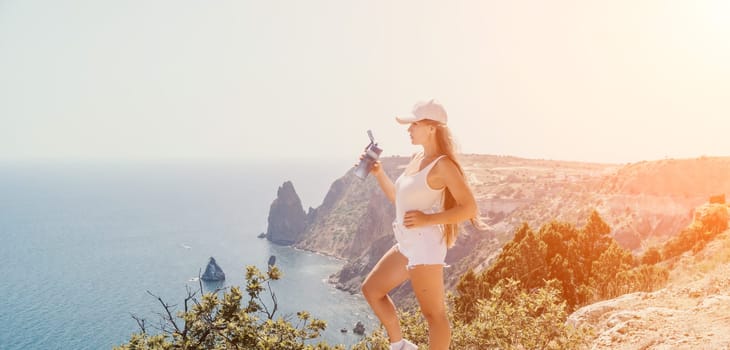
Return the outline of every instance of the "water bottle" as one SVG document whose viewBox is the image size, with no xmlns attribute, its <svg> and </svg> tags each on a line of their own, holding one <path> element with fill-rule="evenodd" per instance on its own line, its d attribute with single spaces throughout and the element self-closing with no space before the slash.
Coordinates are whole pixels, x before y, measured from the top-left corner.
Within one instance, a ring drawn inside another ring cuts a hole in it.
<svg viewBox="0 0 730 350">
<path fill-rule="evenodd" d="M 374 140 L 371 130 L 368 130 L 367 133 L 369 137 L 370 141 L 365 150 L 365 155 L 358 165 L 354 172 L 356 176 L 364 180 L 370 172 L 373 166 L 378 159 L 382 151 L 377 145 Z"/>
</svg>

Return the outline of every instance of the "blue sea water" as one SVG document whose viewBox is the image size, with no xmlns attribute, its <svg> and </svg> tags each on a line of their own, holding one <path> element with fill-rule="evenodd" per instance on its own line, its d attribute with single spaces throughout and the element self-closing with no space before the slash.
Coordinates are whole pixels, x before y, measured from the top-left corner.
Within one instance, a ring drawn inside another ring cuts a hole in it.
<svg viewBox="0 0 730 350">
<path fill-rule="evenodd" d="M 212 255 L 227 274 L 226 286 L 243 285 L 245 265 L 255 265 L 264 270 L 270 255 L 275 255 L 285 277 L 271 284 L 280 308 L 279 315 L 290 315 L 305 309 L 329 324 L 323 338 L 330 343 L 352 344 L 360 338 L 350 332 L 355 321 L 363 321 L 371 330 L 377 324 L 362 297 L 337 290 L 325 282 L 327 277 L 339 269 L 344 262 L 316 254 L 274 245 L 255 236 L 266 230 L 268 210 L 279 186 L 291 179 L 306 208 L 318 206 L 332 182 L 346 171 L 347 163 L 321 162 L 282 163 L 257 161 L 233 163 L 215 162 L 182 162 L 112 163 L 92 162 L 60 163 L 5 163 L 0 165 L 0 272 L 3 295 L 0 302 L 0 349 L 110 349 L 125 342 L 138 328 L 131 314 L 147 318 L 148 326 L 157 324 L 162 307 L 148 291 L 181 308 L 187 287 L 198 288 L 194 279 Z M 349 328 L 349 333 L 340 334 L 340 328 Z"/>
</svg>

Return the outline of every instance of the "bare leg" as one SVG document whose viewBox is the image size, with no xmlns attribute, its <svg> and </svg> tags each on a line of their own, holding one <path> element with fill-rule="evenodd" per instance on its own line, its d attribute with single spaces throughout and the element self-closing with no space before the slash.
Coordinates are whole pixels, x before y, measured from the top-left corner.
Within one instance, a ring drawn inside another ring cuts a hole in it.
<svg viewBox="0 0 730 350">
<path fill-rule="evenodd" d="M 429 350 L 448 350 L 450 342 L 451 332 L 446 310 L 443 277 L 443 265 L 418 265 L 408 270 L 414 292 L 421 308 L 423 315 L 427 321 L 429 329 Z"/>
<path fill-rule="evenodd" d="M 409 278 L 406 267 L 407 259 L 394 247 L 387 251 L 366 278 L 361 289 L 364 296 L 372 309 L 386 329 L 391 343 L 400 341 L 402 337 L 399 321 L 397 315 L 395 306 L 387 293 L 394 288 Z"/>
</svg>

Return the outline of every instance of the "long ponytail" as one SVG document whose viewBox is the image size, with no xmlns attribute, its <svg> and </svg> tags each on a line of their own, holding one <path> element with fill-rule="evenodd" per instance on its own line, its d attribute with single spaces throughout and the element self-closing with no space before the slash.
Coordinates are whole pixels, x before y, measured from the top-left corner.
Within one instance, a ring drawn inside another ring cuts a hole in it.
<svg viewBox="0 0 730 350">
<path fill-rule="evenodd" d="M 468 180 L 465 175 L 462 167 L 456 155 L 456 144 L 449 129 L 445 124 L 434 122 L 433 124 L 436 128 L 435 138 L 440 152 L 445 155 L 455 164 L 464 181 L 468 184 Z M 459 232 L 459 224 L 442 224 L 444 237 L 448 248 L 452 247 L 455 243 Z M 455 198 L 451 193 L 448 188 L 445 188 L 442 200 L 442 209 L 445 210 L 451 209 L 457 205 Z M 474 227 L 480 229 L 484 229 L 488 226 L 479 218 L 479 211 L 478 208 L 469 220 Z"/>
</svg>

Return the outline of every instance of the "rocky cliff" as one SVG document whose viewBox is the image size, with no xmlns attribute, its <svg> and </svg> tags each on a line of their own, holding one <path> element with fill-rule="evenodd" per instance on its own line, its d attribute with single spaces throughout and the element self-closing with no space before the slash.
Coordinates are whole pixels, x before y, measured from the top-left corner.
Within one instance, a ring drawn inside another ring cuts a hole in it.
<svg viewBox="0 0 730 350">
<path fill-rule="evenodd" d="M 311 222 L 303 233 L 302 238 L 295 246 L 299 248 L 319 252 L 344 259 L 350 260 L 357 257 L 371 246 L 374 239 L 387 233 L 393 218 L 394 207 L 380 191 L 376 180 L 370 176 L 363 180 L 355 176 L 352 169 L 334 182 L 321 205 L 313 211 Z M 395 167 L 404 160 L 389 159 L 383 161 L 384 170 L 389 174 L 395 171 Z"/>
<path fill-rule="evenodd" d="M 267 239 L 277 244 L 286 245 L 290 245 L 300 240 L 300 238 L 307 226 L 307 215 L 304 211 L 300 200 L 291 182 L 287 181 L 278 189 L 276 199 L 271 203 L 268 219 L 268 225 L 266 235 Z"/>
<path fill-rule="evenodd" d="M 350 170 L 333 184 L 322 205 L 316 209 L 312 222 L 305 234 L 305 238 L 296 245 L 300 248 L 322 252 L 348 260 L 343 269 L 329 278 L 337 287 L 354 293 L 358 291 L 364 277 L 379 259 L 395 243 L 391 224 L 394 219 L 394 207 L 381 191 L 374 177 L 369 176 L 364 180 L 357 178 Z M 399 157 L 382 159 L 383 169 L 393 181 L 401 172 L 408 159 Z"/>
</svg>

